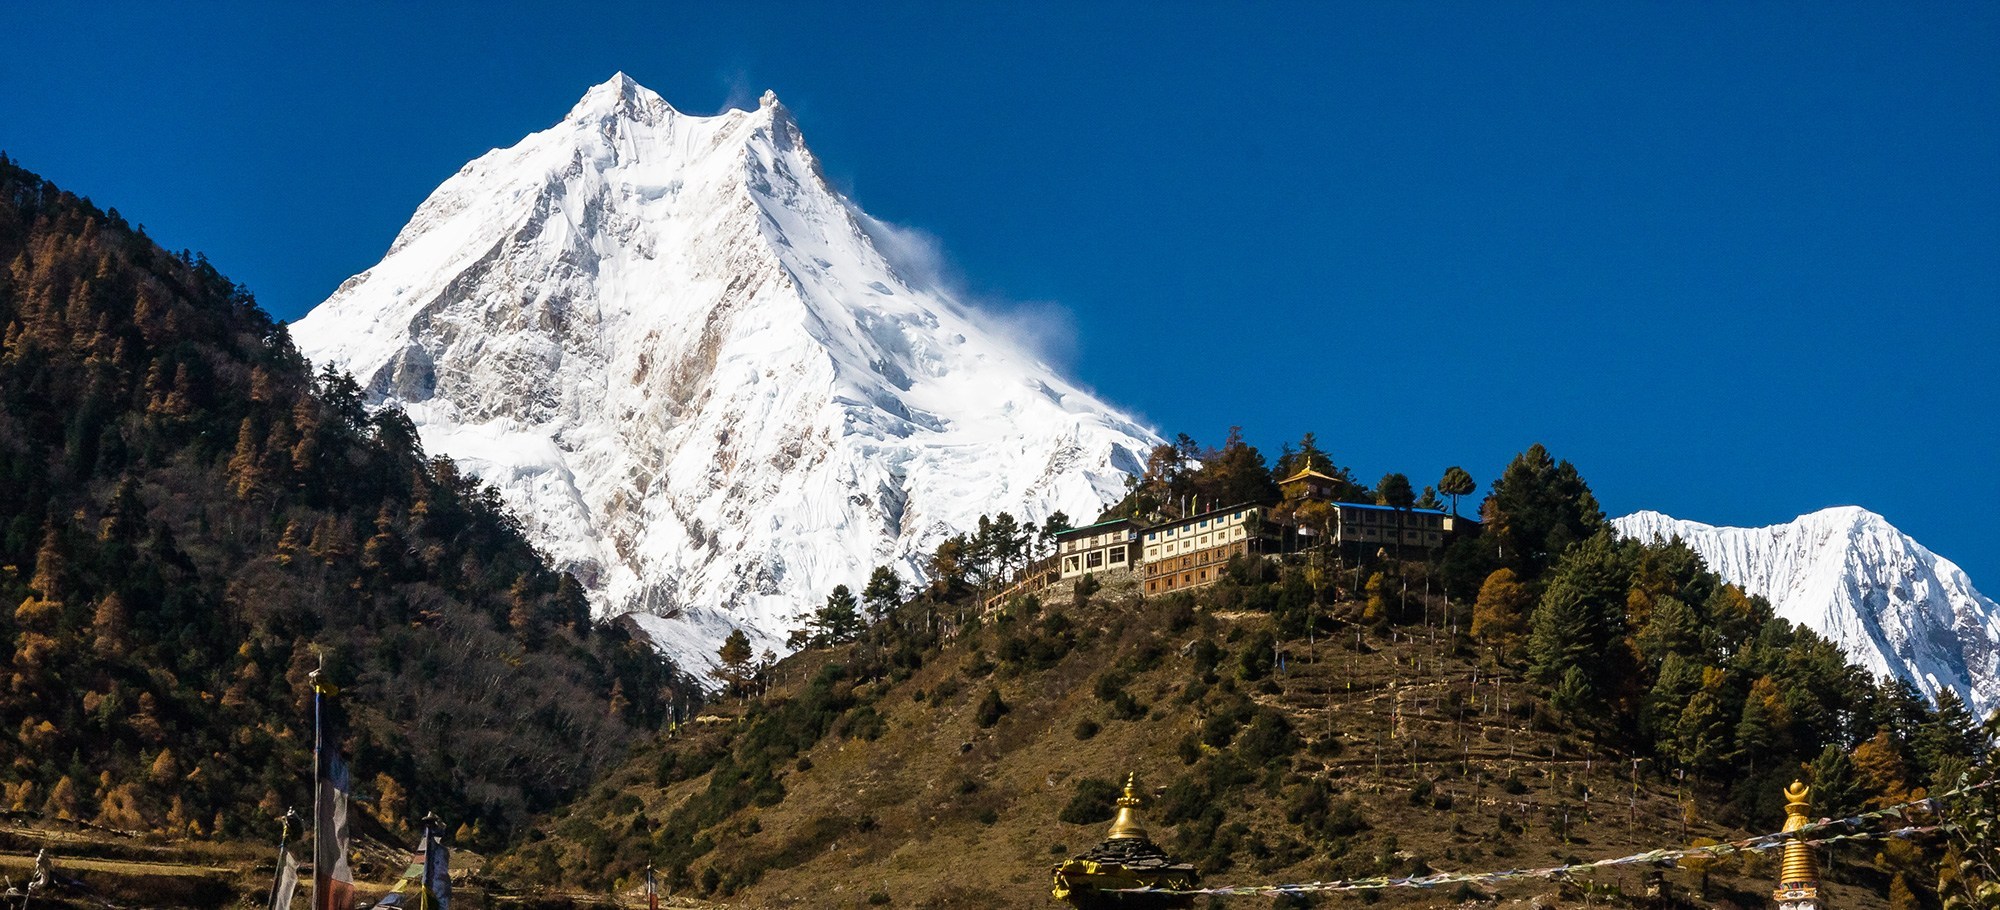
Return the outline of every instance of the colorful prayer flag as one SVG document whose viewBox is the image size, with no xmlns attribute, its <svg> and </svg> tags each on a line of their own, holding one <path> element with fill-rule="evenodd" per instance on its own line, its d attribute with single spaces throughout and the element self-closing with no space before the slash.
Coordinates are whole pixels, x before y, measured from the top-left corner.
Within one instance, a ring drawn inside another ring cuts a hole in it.
<svg viewBox="0 0 2000 910">
<path fill-rule="evenodd" d="M 449 856 L 448 850 L 435 830 L 426 830 L 424 849 L 425 855 L 423 883 L 431 900 L 425 910 L 449 910 L 450 900 Z"/>
<path fill-rule="evenodd" d="M 315 816 L 313 910 L 354 910 L 354 881 L 349 862 L 351 838 L 349 807 L 352 784 L 349 770 L 335 749 L 327 749 L 323 755 Z"/>
</svg>

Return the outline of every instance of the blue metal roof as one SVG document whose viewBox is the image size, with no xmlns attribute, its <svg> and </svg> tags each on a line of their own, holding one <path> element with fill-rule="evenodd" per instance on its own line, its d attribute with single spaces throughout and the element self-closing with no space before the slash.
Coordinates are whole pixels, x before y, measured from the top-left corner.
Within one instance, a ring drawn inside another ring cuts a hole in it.
<svg viewBox="0 0 2000 910">
<path fill-rule="evenodd" d="M 1354 508 L 1381 511 L 1437 515 L 1449 517 L 1451 513 L 1441 510 L 1411 507 L 1412 508 L 1401 508 L 1383 505 L 1342 502 L 1333 503 L 1336 507 L 1345 508 Z"/>
</svg>

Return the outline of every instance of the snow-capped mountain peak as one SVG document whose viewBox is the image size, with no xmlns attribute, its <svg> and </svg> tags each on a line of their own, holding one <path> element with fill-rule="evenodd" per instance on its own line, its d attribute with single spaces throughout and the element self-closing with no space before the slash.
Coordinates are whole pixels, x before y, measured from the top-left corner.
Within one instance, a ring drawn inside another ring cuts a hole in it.
<svg viewBox="0 0 2000 910">
<path fill-rule="evenodd" d="M 352 372 L 374 402 L 400 404 L 417 424 L 427 451 L 449 455 L 498 489 L 542 548 L 585 581 L 605 613 L 632 612 L 678 658 L 698 666 L 734 626 L 749 632 L 759 648 L 781 649 L 786 631 L 836 584 L 860 585 L 876 563 L 918 580 L 922 557 L 944 537 L 1002 509 L 1036 522 L 1057 509 L 1086 520 L 1116 496 L 1158 436 L 1063 378 L 900 255 L 902 238 L 830 188 L 789 111 L 769 92 L 756 110 L 688 116 L 621 73 L 590 89 L 558 124 L 470 162 L 422 203 L 381 262 L 349 280 L 292 329 L 304 353 Z"/>
<path fill-rule="evenodd" d="M 1981 715 L 2000 706 L 2000 605 L 1976 590 L 1964 572 L 1894 527 L 1880 515 L 1853 505 L 1813 512 L 1788 523 L 1759 528 L 1716 527 L 1645 510 L 1612 521 L 1620 534 L 1637 539 L 1681 539 L 1723 578 L 1769 600 L 1778 616 L 1808 627 L 1840 645 L 1856 662 L 1874 674 L 1904 677 L 1932 698 L 1949 688 Z"/>
<path fill-rule="evenodd" d="M 620 71 L 604 82 L 590 88 L 565 117 L 566 121 L 588 122 L 623 116 L 655 123 L 665 118 L 681 114 L 660 95 L 642 86 Z"/>
</svg>

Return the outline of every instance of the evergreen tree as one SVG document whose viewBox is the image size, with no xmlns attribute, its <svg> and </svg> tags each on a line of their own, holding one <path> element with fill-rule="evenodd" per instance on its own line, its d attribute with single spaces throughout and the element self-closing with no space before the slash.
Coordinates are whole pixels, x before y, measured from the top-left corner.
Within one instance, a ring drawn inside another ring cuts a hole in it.
<svg viewBox="0 0 2000 910">
<path fill-rule="evenodd" d="M 1700 621 L 1691 608 L 1677 597 L 1665 596 L 1656 601 L 1646 624 L 1635 638 L 1641 654 L 1648 663 L 1657 666 L 1668 654 L 1695 655 L 1701 651 L 1701 634 Z"/>
<path fill-rule="evenodd" d="M 1671 755 L 1686 769 L 1710 776 L 1723 769 L 1730 752 L 1728 737 L 1730 731 L 1729 714 L 1722 692 L 1722 674 L 1711 671 L 1702 688 L 1689 699 L 1675 721 Z"/>
<path fill-rule="evenodd" d="M 862 595 L 870 619 L 878 622 L 885 618 L 900 604 L 901 592 L 901 580 L 889 566 L 876 566 Z"/>
<path fill-rule="evenodd" d="M 751 676 L 752 646 L 742 629 L 733 629 L 717 652 L 722 665 L 712 674 L 727 685 L 732 692 L 741 692 L 747 688 Z"/>
<path fill-rule="evenodd" d="M 930 578 L 929 593 L 934 600 L 950 601 L 962 596 L 973 575 L 972 563 L 974 559 L 970 540 L 962 533 L 953 535 L 940 542 L 926 562 L 927 573 Z"/>
<path fill-rule="evenodd" d="M 1745 700 L 1733 736 L 1738 765 L 1746 769 L 1752 777 L 1760 767 L 1771 767 L 1773 756 L 1790 754 L 1785 741 L 1790 719 L 1776 683 L 1771 676 L 1763 676 L 1754 681 Z"/>
<path fill-rule="evenodd" d="M 1573 543 L 1590 538 L 1606 527 L 1603 512 L 1577 470 L 1567 460 L 1559 463 L 1538 443 L 1515 458 L 1494 485 L 1484 507 L 1483 519 L 1488 545 L 1498 549 L 1502 562 L 1516 568 L 1525 579 L 1534 579 Z"/>
<path fill-rule="evenodd" d="M 1943 798 L 1945 818 L 1955 827 L 1951 849 L 1940 872 L 1940 890 L 1946 910 L 1980 910 L 2000 906 L 2000 787 L 2000 761 L 1996 761 L 1996 750 L 2000 750 L 2000 711 L 1994 712 L 1979 729 L 1973 752 L 1980 760 L 1971 765 L 1963 783 L 1964 789 Z"/>
<path fill-rule="evenodd" d="M 1641 728 L 1653 740 L 1656 751 L 1672 756 L 1678 735 L 1681 712 L 1702 686 L 1703 668 L 1693 660 L 1670 650 L 1662 661 L 1657 678 L 1648 696 L 1640 721 Z"/>
<path fill-rule="evenodd" d="M 1040 528 L 1038 539 L 1039 549 L 1043 552 L 1054 552 L 1056 537 L 1074 528 L 1072 521 L 1063 511 L 1058 510 L 1049 514 Z"/>
<path fill-rule="evenodd" d="M 1408 477 L 1400 473 L 1392 472 L 1384 475 L 1378 483 L 1375 493 L 1377 504 L 1400 508 L 1410 508 L 1415 502 L 1415 495 Z"/>
<path fill-rule="evenodd" d="M 1438 493 L 1450 497 L 1452 515 L 1458 515 L 1458 497 L 1476 492 L 1477 484 L 1469 473 L 1459 466 L 1450 466 L 1446 471 L 1436 487 Z"/>
<path fill-rule="evenodd" d="M 1003 700 L 997 689 L 989 687 L 975 711 L 975 720 L 981 728 L 992 727 L 1010 710 L 1010 706 Z"/>
<path fill-rule="evenodd" d="M 1602 699 L 1614 690 L 1613 682 L 1628 670 L 1615 648 L 1624 634 L 1623 608 L 1631 572 L 1610 533 L 1599 533 L 1570 551 L 1554 568 L 1550 581 L 1531 617 L 1530 660 L 1534 677 L 1552 683 L 1561 679 L 1569 667 L 1584 669 L 1593 696 Z"/>
<path fill-rule="evenodd" d="M 1866 794 L 1862 792 L 1857 781 L 1855 768 L 1846 750 L 1836 744 L 1827 744 L 1809 766 L 1809 774 L 1815 811 L 1823 815 L 1836 818 L 1849 816 L 1862 810 Z"/>
<path fill-rule="evenodd" d="M 1242 504 L 1273 503 L 1279 500 L 1279 492 L 1263 456 L 1243 439 L 1241 427 L 1231 426 L 1222 448 L 1208 453 L 1196 478 L 1194 492 L 1200 499 L 1202 509 L 1222 508 Z"/>
<path fill-rule="evenodd" d="M 1939 690 L 1934 709 L 1919 727 L 1910 745 L 1912 756 L 1920 768 L 1923 779 L 1950 787 L 1966 766 L 1966 760 L 1980 755 L 1982 744 L 1975 719 L 1955 691 L 1947 688 Z"/>
<path fill-rule="evenodd" d="M 821 646 L 837 644 L 853 640 L 866 628 L 857 607 L 857 602 L 847 585 L 837 585 L 813 619 L 814 643 Z"/>
<path fill-rule="evenodd" d="M 1551 706 L 1569 716 L 1573 722 L 1587 725 L 1590 712 L 1598 707 L 1595 689 L 1580 666 L 1570 666 L 1564 671 L 1563 676 L 1551 692 L 1550 700 Z"/>
<path fill-rule="evenodd" d="M 1415 507 L 1422 509 L 1440 510 L 1444 509 L 1444 503 L 1438 499 L 1436 490 L 1430 486 L 1425 486 L 1421 494 L 1414 503 Z"/>
<path fill-rule="evenodd" d="M 982 556 L 982 564 L 989 566 L 992 577 L 1005 578 L 1025 561 L 1028 554 L 1028 545 L 1032 537 L 1032 529 L 1023 527 L 1010 512 L 1002 511 L 989 520 L 984 514 L 979 519 L 977 534 L 973 538 L 974 551 Z"/>
</svg>

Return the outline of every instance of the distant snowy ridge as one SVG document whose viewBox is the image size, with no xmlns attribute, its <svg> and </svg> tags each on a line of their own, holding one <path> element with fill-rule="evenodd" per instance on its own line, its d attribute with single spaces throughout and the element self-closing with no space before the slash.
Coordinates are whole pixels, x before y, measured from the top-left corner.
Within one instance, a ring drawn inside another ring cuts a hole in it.
<svg viewBox="0 0 2000 910">
<path fill-rule="evenodd" d="M 1619 534 L 1638 540 L 1681 538 L 1725 580 L 1770 600 L 1778 616 L 1808 627 L 1841 646 L 1857 663 L 1874 674 L 1906 678 L 1933 699 L 1943 690 L 1952 689 L 1982 716 L 2000 706 L 2000 605 L 1975 590 L 1964 572 L 1868 510 L 1849 506 L 1822 510 L 1783 524 L 1759 528 L 1716 527 L 1645 510 L 1612 521 Z"/>
<path fill-rule="evenodd" d="M 500 491 L 538 545 L 586 583 L 603 613 L 631 613 L 674 657 L 700 667 L 732 628 L 744 628 L 758 648 L 782 651 L 786 631 L 837 584 L 860 585 L 877 563 L 919 581 L 923 557 L 945 537 L 1003 509 L 1034 522 L 1059 509 L 1081 523 L 1118 498 L 1158 434 L 1063 378 L 916 266 L 896 260 L 906 241 L 831 189 L 788 111 L 768 92 L 756 110 L 690 117 L 621 74 L 589 90 L 559 124 L 466 164 L 422 204 L 383 257 L 291 327 L 305 355 L 353 372 L 372 403 L 397 403 L 411 415 L 428 452 L 449 455 Z"/>
</svg>

